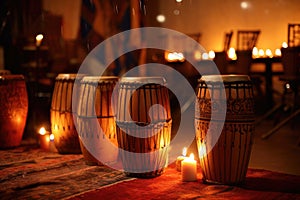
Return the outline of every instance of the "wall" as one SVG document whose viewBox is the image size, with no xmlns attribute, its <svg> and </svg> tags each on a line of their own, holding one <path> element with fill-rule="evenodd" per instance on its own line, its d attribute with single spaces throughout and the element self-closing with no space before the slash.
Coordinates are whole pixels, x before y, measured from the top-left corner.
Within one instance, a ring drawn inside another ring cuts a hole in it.
<svg viewBox="0 0 300 200">
<path fill-rule="evenodd" d="M 201 44 L 208 50 L 222 50 L 223 46 L 224 33 L 233 30 L 234 32 L 232 46 L 235 46 L 236 32 L 239 29 L 260 29 L 261 31 L 257 46 L 264 49 L 269 48 L 273 50 L 280 47 L 283 41 L 287 41 L 287 23 L 300 23 L 300 0 L 245 0 L 249 5 L 247 9 L 241 9 L 241 0 L 184 0 L 180 3 L 178 3 L 174 0 L 165 0 L 161 1 L 157 0 L 148 0 L 147 3 L 149 16 L 154 16 L 152 12 L 164 14 L 166 17 L 166 21 L 160 25 L 163 27 L 174 29 L 185 33 L 200 32 L 202 33 L 202 37 Z M 149 26 L 157 24 L 156 22 L 151 22 L 151 19 L 147 19 Z M 175 15 L 173 10 L 177 10 L 176 12 L 181 14 Z"/>
<path fill-rule="evenodd" d="M 43 8 L 44 10 L 52 12 L 54 14 L 60 15 L 63 17 L 63 21 L 62 34 L 64 39 L 69 40 L 76 39 L 78 33 L 80 21 L 81 4 L 81 0 L 43 0 Z"/>
</svg>

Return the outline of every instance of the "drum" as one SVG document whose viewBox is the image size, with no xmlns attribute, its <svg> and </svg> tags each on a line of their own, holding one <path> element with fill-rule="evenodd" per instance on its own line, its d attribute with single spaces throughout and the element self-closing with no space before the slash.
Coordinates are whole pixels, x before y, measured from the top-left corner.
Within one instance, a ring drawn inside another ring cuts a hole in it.
<svg viewBox="0 0 300 200">
<path fill-rule="evenodd" d="M 119 154 L 122 161 L 123 167 L 126 175 L 137 177 L 153 177 L 161 175 L 163 173 L 168 161 L 168 147 L 170 143 L 172 119 L 171 120 L 170 103 L 168 89 L 165 87 L 166 83 L 165 79 L 161 77 L 127 77 L 121 79 L 119 86 L 118 106 L 116 110 L 117 132 L 117 137 L 119 148 Z"/>
<path fill-rule="evenodd" d="M 204 182 L 224 184 L 241 184 L 245 179 L 246 174 L 250 157 L 253 140 L 254 128 L 254 104 L 252 83 L 249 77 L 245 75 L 227 75 L 217 76 L 210 75 L 201 77 L 197 90 L 197 97 L 195 113 L 195 121 L 196 139 L 200 161 L 200 165 L 202 169 Z M 227 109 L 223 128 L 222 123 L 221 113 L 226 107 Z M 215 138 L 219 127 L 220 133 L 219 138 Z M 213 109 L 215 117 L 211 119 Z M 218 81 L 220 77 L 222 81 Z M 217 142 L 214 144 L 213 140 Z M 224 83 L 224 88 L 222 83 Z"/>
<path fill-rule="evenodd" d="M 73 87 L 78 87 L 79 84 L 76 84 L 76 79 L 78 80 L 82 79 L 84 75 L 70 74 L 59 74 L 55 80 L 54 90 L 52 95 L 52 99 L 50 112 L 51 130 L 54 136 L 54 142 L 57 149 L 59 153 L 64 154 L 77 154 L 81 153 L 78 135 L 74 122 L 72 109 L 72 101 L 76 101 L 73 105 L 77 105 L 78 99 L 72 99 L 73 91 Z"/>
<path fill-rule="evenodd" d="M 0 105 L 1 109 L 0 118 L 0 148 L 9 148 L 19 146 L 21 142 L 26 122 L 28 110 L 28 97 L 25 80 L 23 75 L 2 75 L 0 78 Z"/>
<path fill-rule="evenodd" d="M 112 164 L 117 161 L 118 153 L 118 148 L 116 133 L 115 117 L 112 104 L 115 100 L 112 95 L 114 89 L 118 81 L 118 77 L 112 76 L 85 76 L 80 83 L 80 98 L 77 112 L 78 116 L 76 121 L 79 135 L 81 148 L 86 164 L 91 165 L 101 165 Z"/>
</svg>

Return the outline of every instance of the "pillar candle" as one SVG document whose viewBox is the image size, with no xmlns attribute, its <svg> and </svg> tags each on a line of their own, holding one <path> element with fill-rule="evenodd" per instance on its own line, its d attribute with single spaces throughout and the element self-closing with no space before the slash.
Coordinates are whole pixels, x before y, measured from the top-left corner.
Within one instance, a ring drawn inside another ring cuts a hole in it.
<svg viewBox="0 0 300 200">
<path fill-rule="evenodd" d="M 181 165 L 182 161 L 186 158 L 187 149 L 188 148 L 184 147 L 182 152 L 182 156 L 178 156 L 176 162 L 176 167 L 177 171 L 181 171 Z"/>
<path fill-rule="evenodd" d="M 190 157 L 185 158 L 182 162 L 181 168 L 182 174 L 182 181 L 196 181 L 197 179 L 197 163 L 194 159 L 194 155 L 192 154 L 191 153 Z"/>
</svg>

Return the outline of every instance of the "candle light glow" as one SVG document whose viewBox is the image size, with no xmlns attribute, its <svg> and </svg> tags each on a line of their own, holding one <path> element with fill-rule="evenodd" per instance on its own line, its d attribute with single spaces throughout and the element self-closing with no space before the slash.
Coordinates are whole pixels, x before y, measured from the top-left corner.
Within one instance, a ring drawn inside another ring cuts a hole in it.
<svg viewBox="0 0 300 200">
<path fill-rule="evenodd" d="M 36 46 L 39 47 L 40 46 L 43 39 L 43 35 L 42 34 L 38 34 L 36 37 Z"/>
<path fill-rule="evenodd" d="M 196 181 L 197 179 L 197 163 L 194 159 L 194 155 L 192 152 L 189 157 L 185 158 L 182 162 L 182 181 Z"/>
<path fill-rule="evenodd" d="M 176 167 L 177 171 L 181 171 L 181 168 L 182 162 L 186 157 L 187 152 L 187 148 L 185 146 L 182 151 L 182 156 L 178 156 L 176 162 Z"/>
</svg>

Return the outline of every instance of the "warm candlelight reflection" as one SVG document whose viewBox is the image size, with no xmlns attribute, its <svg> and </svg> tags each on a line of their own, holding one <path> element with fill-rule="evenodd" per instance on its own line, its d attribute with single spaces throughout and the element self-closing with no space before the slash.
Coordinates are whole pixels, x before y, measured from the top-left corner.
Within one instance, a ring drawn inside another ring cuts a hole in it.
<svg viewBox="0 0 300 200">
<path fill-rule="evenodd" d="M 285 42 L 283 42 L 282 45 L 283 48 L 287 48 L 288 46 L 289 45 Z"/>
<path fill-rule="evenodd" d="M 36 46 L 39 47 L 40 46 L 43 39 L 43 35 L 42 34 L 38 34 L 36 37 Z"/>
<path fill-rule="evenodd" d="M 235 50 L 232 46 L 228 51 L 228 57 L 232 60 L 236 60 L 237 58 Z"/>
<path fill-rule="evenodd" d="M 165 59 L 169 62 L 183 62 L 185 59 L 183 54 L 178 52 L 165 52 Z"/>
<path fill-rule="evenodd" d="M 182 151 L 182 155 L 177 157 L 176 163 L 176 167 L 177 171 L 181 171 L 181 166 L 182 162 L 186 157 L 187 153 L 187 149 L 185 146 Z"/>
<path fill-rule="evenodd" d="M 263 49 L 259 49 L 258 53 L 260 57 L 264 57 L 265 54 Z"/>
<path fill-rule="evenodd" d="M 273 57 L 272 51 L 269 49 L 267 49 L 266 52 L 266 56 L 271 58 L 272 57 Z"/>
<path fill-rule="evenodd" d="M 215 53 L 212 49 L 210 52 L 209 50 L 208 57 L 209 55 L 209 59 L 214 59 L 215 57 Z"/>
<path fill-rule="evenodd" d="M 194 58 L 195 60 L 200 61 L 202 59 L 202 55 L 200 51 L 198 51 L 198 50 L 194 52 Z"/>
<path fill-rule="evenodd" d="M 256 47 L 254 47 L 252 51 L 252 54 L 254 58 L 257 58 L 259 56 L 258 53 L 258 48 Z"/>
<path fill-rule="evenodd" d="M 281 56 L 281 51 L 278 47 L 275 51 L 275 56 Z"/>
<path fill-rule="evenodd" d="M 208 60 L 209 58 L 209 54 L 207 53 L 203 53 L 202 56 L 203 61 L 204 60 Z"/>
</svg>

